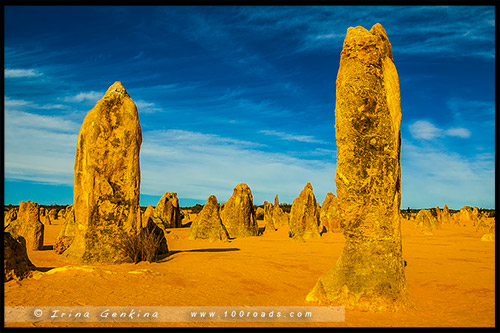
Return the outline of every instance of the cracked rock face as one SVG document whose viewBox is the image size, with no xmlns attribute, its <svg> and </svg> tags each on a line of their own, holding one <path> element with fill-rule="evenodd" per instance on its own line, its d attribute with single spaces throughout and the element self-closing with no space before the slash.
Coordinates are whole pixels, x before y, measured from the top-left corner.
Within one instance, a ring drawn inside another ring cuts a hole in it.
<svg viewBox="0 0 500 333">
<path fill-rule="evenodd" d="M 32 271 L 36 268 L 28 258 L 26 246 L 26 240 L 21 236 L 14 233 L 4 232 L 4 282 L 14 279 L 15 280 L 20 280 L 29 277 Z"/>
<path fill-rule="evenodd" d="M 254 208 L 253 207 L 253 197 L 250 188 L 247 184 L 240 183 L 234 188 L 232 196 L 228 199 L 226 203 L 220 205 L 220 217 L 228 233 L 230 238 L 254 236 L 258 236 L 258 225 L 256 221 Z"/>
<path fill-rule="evenodd" d="M 290 213 L 290 226 L 289 233 L 292 238 L 299 239 L 320 238 L 319 221 L 319 207 L 313 192 L 312 184 L 307 183 L 297 198 L 293 201 Z"/>
<path fill-rule="evenodd" d="M 207 201 L 203 208 L 191 225 L 190 230 L 187 238 L 192 240 L 197 239 L 206 239 L 212 241 L 220 240 L 224 241 L 228 239 L 228 233 L 221 220 L 219 210 L 219 205 L 215 196 L 211 195 L 207 200 Z"/>
<path fill-rule="evenodd" d="M 10 232 L 24 237 L 27 248 L 33 250 L 42 250 L 43 246 L 45 226 L 40 220 L 40 208 L 38 204 L 30 201 L 20 201 L 19 208 L 16 219 L 9 223 L 5 230 L 6 232 Z"/>
<path fill-rule="evenodd" d="M 320 232 L 324 229 L 328 232 L 340 232 L 340 217 L 338 211 L 338 201 L 336 196 L 332 192 L 328 192 L 321 206 L 320 211 Z"/>
<path fill-rule="evenodd" d="M 401 120 L 399 80 L 392 56 L 391 45 L 384 29 L 378 22 L 369 31 L 362 27 L 349 28 L 344 42 L 336 84 L 335 126 L 337 149 L 337 169 L 335 178 L 341 222 L 340 226 L 346 241 L 343 251 L 335 266 L 321 277 L 314 288 L 305 300 L 366 310 L 395 309 L 407 306 L 410 302 L 406 287 L 401 238 L 401 229 L 399 213 L 401 196 L 400 141 L 400 124 Z"/>
<path fill-rule="evenodd" d="M 121 262 L 124 258 L 120 250 L 121 244 L 128 234 L 139 230 L 140 222 L 139 192 L 140 188 L 140 172 L 139 153 L 142 140 L 142 134 L 136 106 L 120 82 L 115 82 L 107 91 L 101 100 L 87 113 L 80 130 L 78 138 L 74 170 L 74 196 L 75 234 L 73 242 L 63 255 L 70 261 L 80 263 Z"/>
<path fill-rule="evenodd" d="M 156 207 L 153 212 L 153 221 L 159 226 L 163 229 L 170 228 L 180 228 L 182 224 L 182 220 L 179 205 L 179 201 L 177 197 L 177 193 L 166 192 L 158 202 Z"/>
</svg>

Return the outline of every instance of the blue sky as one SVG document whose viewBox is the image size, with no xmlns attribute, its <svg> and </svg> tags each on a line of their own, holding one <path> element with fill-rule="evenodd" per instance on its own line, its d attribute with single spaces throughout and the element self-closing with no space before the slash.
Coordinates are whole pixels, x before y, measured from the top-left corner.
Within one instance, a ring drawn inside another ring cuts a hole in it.
<svg viewBox="0 0 500 333">
<path fill-rule="evenodd" d="M 335 193 L 336 148 L 334 126 L 335 84 L 343 42 L 348 27 L 360 25 L 368 29 L 377 22 L 383 24 L 392 45 L 394 61 L 400 77 L 402 117 L 402 207 L 422 208 L 448 205 L 452 210 L 467 205 L 489 208 L 495 207 L 495 49 L 495 10 L 494 6 L 440 7 L 301 6 L 147 7 L 5 6 L 4 73 L 4 159 L 5 204 L 29 200 L 44 204 L 72 204 L 73 168 L 78 132 L 86 114 L 115 81 L 121 81 L 138 107 L 143 136 L 141 151 L 141 205 L 155 204 L 165 192 L 177 192 L 183 206 L 203 202 L 214 193 L 220 202 L 227 201 L 237 183 L 247 183 L 252 190 L 255 204 L 273 200 L 276 192 L 281 202 L 292 203 L 307 182 L 311 182 L 318 202 L 322 203 L 328 191 Z"/>
</svg>

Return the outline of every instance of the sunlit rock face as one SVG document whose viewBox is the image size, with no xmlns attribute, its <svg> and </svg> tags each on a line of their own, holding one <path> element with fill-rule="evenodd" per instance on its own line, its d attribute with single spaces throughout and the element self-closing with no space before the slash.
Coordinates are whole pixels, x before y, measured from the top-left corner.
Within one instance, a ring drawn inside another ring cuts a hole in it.
<svg viewBox="0 0 500 333">
<path fill-rule="evenodd" d="M 333 232 L 340 232 L 340 218 L 338 208 L 338 200 L 336 196 L 332 192 L 328 192 L 321 206 L 320 211 L 320 231 Z"/>
<path fill-rule="evenodd" d="M 220 217 L 228 233 L 230 238 L 254 236 L 258 236 L 258 225 L 256 221 L 254 208 L 253 207 L 253 197 L 250 188 L 247 184 L 241 183 L 234 188 L 232 196 L 225 203 L 220 205 Z"/>
<path fill-rule="evenodd" d="M 170 192 L 166 192 L 159 201 L 156 206 L 153 212 L 153 221 L 163 229 L 170 228 L 179 228 L 182 224 L 182 220 L 177 193 Z"/>
<path fill-rule="evenodd" d="M 65 221 L 62 226 L 60 231 L 56 239 L 53 249 L 57 254 L 61 254 L 69 248 L 74 239 L 75 235 L 75 217 L 73 208 L 72 204 L 66 208 L 65 213 Z"/>
<path fill-rule="evenodd" d="M 433 231 L 440 228 L 440 224 L 438 220 L 432 215 L 430 211 L 426 209 L 421 209 L 418 213 L 415 219 L 415 228 L 416 228 L 427 234 L 432 234 Z"/>
<path fill-rule="evenodd" d="M 400 210 L 401 190 L 400 147 L 400 126 L 401 120 L 399 78 L 393 61 L 391 46 L 384 28 L 376 23 L 369 31 L 362 27 L 349 28 L 344 42 L 336 84 L 335 126 L 337 149 L 337 167 L 335 180 L 341 220 L 341 228 L 346 242 L 342 253 L 335 266 L 318 280 L 317 284 L 307 296 L 305 300 L 366 310 L 397 309 L 410 304 L 405 281 L 404 261 L 402 253 Z"/>
<path fill-rule="evenodd" d="M 297 198 L 293 201 L 290 213 L 290 231 L 289 233 L 292 238 L 299 239 L 320 238 L 319 227 L 319 207 L 313 192 L 312 184 L 307 183 Z"/>
<path fill-rule="evenodd" d="M 192 240 L 197 239 L 206 239 L 212 241 L 221 240 L 223 241 L 228 239 L 228 233 L 221 220 L 219 210 L 219 206 L 216 196 L 212 195 L 207 198 L 207 202 L 190 227 L 188 238 Z"/>
<path fill-rule="evenodd" d="M 19 209 L 15 220 L 14 220 L 5 228 L 5 232 L 8 232 L 22 236 L 25 240 L 27 249 L 36 250 L 42 250 L 43 246 L 45 226 L 40 220 L 40 208 L 38 204 L 30 201 L 21 201 L 19 205 Z"/>
<path fill-rule="evenodd" d="M 123 242 L 130 234 L 140 229 L 140 209 L 139 205 L 140 185 L 140 172 L 139 153 L 142 140 L 142 134 L 136 106 L 120 82 L 115 82 L 107 91 L 103 98 L 87 113 L 80 130 L 78 138 L 74 170 L 74 201 L 73 206 L 75 217 L 75 236 L 73 242 L 63 255 L 68 261 L 87 263 L 112 262 L 121 262 L 126 258 L 122 250 Z"/>
<path fill-rule="evenodd" d="M 273 223 L 276 228 L 279 229 L 283 227 L 288 227 L 289 225 L 289 216 L 282 209 L 279 204 L 278 194 L 275 195 L 274 203 L 272 209 L 272 213 Z"/>
</svg>

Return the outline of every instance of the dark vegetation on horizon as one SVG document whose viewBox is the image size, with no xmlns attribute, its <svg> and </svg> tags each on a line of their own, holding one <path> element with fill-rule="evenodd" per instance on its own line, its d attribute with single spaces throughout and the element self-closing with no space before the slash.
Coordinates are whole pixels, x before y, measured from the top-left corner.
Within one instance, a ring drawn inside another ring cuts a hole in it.
<svg viewBox="0 0 500 333">
<path fill-rule="evenodd" d="M 194 214 L 198 214 L 202 209 L 204 205 L 197 204 L 193 206 L 179 207 L 183 210 L 190 210 L 190 212 Z M 408 209 L 401 209 L 401 213 L 403 217 L 408 217 L 408 212 L 413 216 L 417 214 L 421 209 L 406 208 Z M 59 210 L 65 208 L 70 205 L 64 205 L 53 204 L 49 205 L 41 205 L 39 206 L 51 210 L 49 209 L 54 209 Z M 495 209 L 478 208 L 479 213 L 482 214 L 486 211 L 488 217 L 495 217 Z M 280 206 L 284 212 L 289 213 L 292 205 L 287 203 L 280 203 Z M 7 211 L 13 208 L 19 208 L 19 205 L 7 204 L 9 205 L 4 205 L 4 211 Z M 425 208 L 430 211 L 433 216 L 437 216 L 436 209 L 435 207 L 431 208 Z M 453 209 L 448 209 L 451 214 L 459 212 L 459 210 Z M 259 207 L 263 208 L 264 205 L 254 205 L 255 212 Z M 147 207 L 141 205 L 141 211 L 144 212 Z M 441 210 L 444 207 L 440 207 Z"/>
</svg>

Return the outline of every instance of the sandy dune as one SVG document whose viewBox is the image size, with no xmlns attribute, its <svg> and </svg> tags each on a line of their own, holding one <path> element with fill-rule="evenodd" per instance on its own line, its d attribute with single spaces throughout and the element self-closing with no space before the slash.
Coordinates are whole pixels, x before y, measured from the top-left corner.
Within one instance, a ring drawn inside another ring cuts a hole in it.
<svg viewBox="0 0 500 333">
<path fill-rule="evenodd" d="M 304 299 L 320 275 L 332 267 L 342 251 L 344 240 L 341 233 L 323 234 L 322 239 L 311 239 L 304 243 L 291 240 L 285 231 L 256 237 L 236 239 L 229 242 L 214 242 L 187 239 L 188 228 L 170 229 L 168 236 L 169 255 L 156 263 L 148 263 L 93 266 L 90 270 L 72 269 L 25 280 L 5 282 L 5 306 L 179 306 L 242 306 L 311 306 Z M 476 327 L 495 326 L 495 243 L 480 241 L 483 232 L 475 232 L 474 227 L 460 227 L 448 224 L 431 235 L 425 235 L 413 228 L 413 222 L 403 221 L 402 226 L 404 256 L 408 264 L 406 271 L 407 286 L 416 308 L 398 313 L 346 311 L 345 322 L 335 323 L 183 323 L 133 323 L 134 326 L 352 326 L 372 327 L 379 326 L 429 326 Z M 45 249 L 41 251 L 27 251 L 31 261 L 42 271 L 67 265 L 51 249 L 63 221 L 57 219 L 54 224 L 45 227 Z M 129 323 L 6 323 L 5 326 L 131 326 Z M 489 219 L 488 224 L 494 223 L 494 219 Z"/>
</svg>

